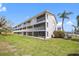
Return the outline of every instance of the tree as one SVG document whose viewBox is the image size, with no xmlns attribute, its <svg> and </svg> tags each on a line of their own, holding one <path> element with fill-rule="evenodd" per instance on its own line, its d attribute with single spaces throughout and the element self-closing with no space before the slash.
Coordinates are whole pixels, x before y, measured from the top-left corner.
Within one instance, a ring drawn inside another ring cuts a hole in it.
<svg viewBox="0 0 79 59">
<path fill-rule="evenodd" d="M 79 34 L 79 14 L 76 18 L 77 20 L 77 24 L 75 32 Z"/>
<path fill-rule="evenodd" d="M 3 32 L 7 32 L 11 31 L 12 28 L 10 24 L 5 16 L 0 16 L 0 35 L 2 31 Z"/>
<path fill-rule="evenodd" d="M 69 19 L 69 15 L 73 13 L 71 12 L 64 11 L 64 12 L 58 14 L 59 17 L 62 18 L 62 29 L 64 32 L 63 24 L 64 26 L 64 21 L 65 19 Z"/>
<path fill-rule="evenodd" d="M 77 25 L 79 28 L 79 15 L 75 18 L 77 18 Z"/>
</svg>

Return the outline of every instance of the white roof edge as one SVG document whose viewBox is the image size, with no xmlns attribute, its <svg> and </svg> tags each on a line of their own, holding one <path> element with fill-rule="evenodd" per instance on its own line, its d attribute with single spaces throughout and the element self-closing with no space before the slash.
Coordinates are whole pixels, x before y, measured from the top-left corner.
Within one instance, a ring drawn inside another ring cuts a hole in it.
<svg viewBox="0 0 79 59">
<path fill-rule="evenodd" d="M 49 13 L 49 9 L 48 11 L 47 9 L 39 13 L 25 21 L 17 25 L 16 26 L 20 25 L 21 24 L 30 20 L 41 15 L 42 14 L 47 13 L 52 14 L 55 18 L 56 19 L 55 15 L 50 12 Z M 14 26 L 14 27 L 15 27 L 15 26 Z"/>
</svg>

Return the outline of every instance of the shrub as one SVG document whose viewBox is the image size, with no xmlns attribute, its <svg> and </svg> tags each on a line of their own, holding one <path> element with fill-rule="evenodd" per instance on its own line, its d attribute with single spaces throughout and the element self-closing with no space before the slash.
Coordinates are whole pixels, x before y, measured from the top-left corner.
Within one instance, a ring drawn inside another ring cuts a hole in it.
<svg viewBox="0 0 79 59">
<path fill-rule="evenodd" d="M 65 36 L 65 35 L 64 31 L 61 31 L 57 30 L 59 31 L 54 31 L 54 37 L 57 38 L 64 38 Z"/>
</svg>

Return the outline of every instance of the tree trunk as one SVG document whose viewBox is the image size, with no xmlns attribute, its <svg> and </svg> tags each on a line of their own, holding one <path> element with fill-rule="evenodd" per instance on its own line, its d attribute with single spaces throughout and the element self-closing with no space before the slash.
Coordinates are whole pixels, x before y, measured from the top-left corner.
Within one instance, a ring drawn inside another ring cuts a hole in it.
<svg viewBox="0 0 79 59">
<path fill-rule="evenodd" d="M 64 25 L 63 27 L 64 23 L 64 17 L 62 20 L 62 31 L 64 31 Z"/>
</svg>

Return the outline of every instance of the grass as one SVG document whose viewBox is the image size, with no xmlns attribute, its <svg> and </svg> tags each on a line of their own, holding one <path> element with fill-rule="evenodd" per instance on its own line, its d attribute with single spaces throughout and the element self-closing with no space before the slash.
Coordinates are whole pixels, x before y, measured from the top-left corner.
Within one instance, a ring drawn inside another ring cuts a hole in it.
<svg viewBox="0 0 79 59">
<path fill-rule="evenodd" d="M 22 56 L 22 55 L 31 56 L 65 56 L 71 54 L 79 54 L 79 42 L 70 40 L 67 40 L 59 38 L 53 38 L 49 40 L 42 40 L 31 37 L 26 36 L 28 37 L 24 36 L 14 35 L 4 36 L 0 35 L 0 55 L 4 55 L 2 56 L 7 55 L 12 55 L 17 56 L 15 55 L 19 56 L 17 55 Z"/>
</svg>

